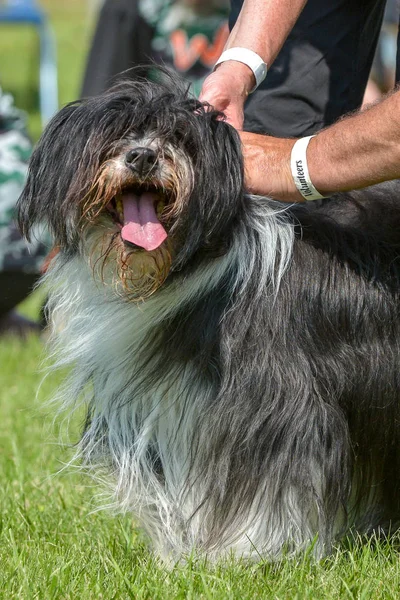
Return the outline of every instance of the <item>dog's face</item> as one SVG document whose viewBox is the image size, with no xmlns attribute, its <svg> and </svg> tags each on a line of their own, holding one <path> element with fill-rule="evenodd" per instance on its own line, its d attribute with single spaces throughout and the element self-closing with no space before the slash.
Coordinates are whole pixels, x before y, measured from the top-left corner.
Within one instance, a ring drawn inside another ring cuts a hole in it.
<svg viewBox="0 0 400 600">
<path fill-rule="evenodd" d="M 55 242 L 66 255 L 81 253 L 90 263 L 96 275 L 130 299 L 145 298 L 157 289 L 171 272 L 180 269 L 199 251 L 222 252 L 229 243 L 229 229 L 240 208 L 242 199 L 242 164 L 239 140 L 235 131 L 221 119 L 221 114 L 206 109 L 201 103 L 189 96 L 179 80 L 163 72 L 163 83 L 152 83 L 142 80 L 124 82 L 101 96 L 68 105 L 57 114 L 46 129 L 32 156 L 27 184 L 20 200 L 19 211 L 22 230 L 28 238 L 32 224 L 39 221 L 49 224 Z"/>
</svg>

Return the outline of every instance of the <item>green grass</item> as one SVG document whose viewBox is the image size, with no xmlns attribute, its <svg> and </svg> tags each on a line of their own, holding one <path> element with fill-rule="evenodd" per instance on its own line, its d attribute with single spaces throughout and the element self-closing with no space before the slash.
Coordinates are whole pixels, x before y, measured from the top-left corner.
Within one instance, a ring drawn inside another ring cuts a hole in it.
<svg viewBox="0 0 400 600">
<path fill-rule="evenodd" d="M 59 443 L 60 438 L 67 440 L 65 429 L 57 419 L 53 426 L 54 409 L 45 406 L 59 380 L 58 376 L 48 377 L 40 386 L 43 376 L 39 371 L 43 350 L 40 340 L 32 338 L 25 342 L 9 339 L 0 339 L 0 598 L 9 599 L 144 599 L 148 600 L 189 599 L 269 599 L 273 600 L 366 599 L 398 599 L 400 595 L 400 558 L 394 542 L 358 543 L 351 548 L 342 548 L 323 561 L 315 562 L 307 555 L 296 560 L 286 560 L 274 565 L 264 563 L 249 565 L 232 561 L 215 567 L 202 561 L 192 561 L 168 570 L 152 556 L 129 517 L 116 517 L 105 511 L 94 512 L 96 490 L 88 479 L 75 470 L 59 471 L 72 455 L 72 449 Z M 49 9 L 58 38 L 60 87 L 60 105 L 78 96 L 86 49 L 90 33 L 85 2 L 81 0 L 47 0 L 43 3 Z M 19 105 L 29 111 L 31 132 L 36 139 L 40 131 L 34 76 L 36 39 L 32 31 L 22 28 L 2 28 L 0 32 L 0 81 L 4 88 L 13 92 Z M 29 316 L 36 316 L 41 298 L 40 291 L 25 302 L 22 311 Z M 80 422 L 71 423 L 70 439 L 77 440 Z"/>
</svg>

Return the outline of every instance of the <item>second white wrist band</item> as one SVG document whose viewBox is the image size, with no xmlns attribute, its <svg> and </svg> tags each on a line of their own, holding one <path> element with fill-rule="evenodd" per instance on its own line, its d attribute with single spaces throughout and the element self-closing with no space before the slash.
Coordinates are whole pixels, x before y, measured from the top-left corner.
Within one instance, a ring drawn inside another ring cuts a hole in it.
<svg viewBox="0 0 400 600">
<path fill-rule="evenodd" d="M 309 136 L 297 140 L 292 149 L 291 154 L 291 171 L 297 189 L 306 200 L 310 201 L 324 198 L 313 185 L 309 174 L 306 153 L 309 142 L 313 136 Z"/>
<path fill-rule="evenodd" d="M 223 52 L 215 64 L 214 68 L 219 64 L 226 61 L 231 60 L 243 63 L 249 67 L 253 73 L 256 81 L 256 84 L 251 91 L 252 92 L 258 87 L 265 78 L 267 74 L 267 65 L 258 54 L 246 48 L 238 47 L 234 47 Z"/>
</svg>

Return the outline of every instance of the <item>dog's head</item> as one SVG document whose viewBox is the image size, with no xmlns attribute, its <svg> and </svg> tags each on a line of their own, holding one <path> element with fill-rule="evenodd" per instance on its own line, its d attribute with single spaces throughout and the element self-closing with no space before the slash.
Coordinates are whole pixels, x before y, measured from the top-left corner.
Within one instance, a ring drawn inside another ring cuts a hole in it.
<svg viewBox="0 0 400 600">
<path fill-rule="evenodd" d="M 146 297 L 159 287 L 170 273 L 180 269 L 199 252 L 223 252 L 229 242 L 229 231 L 242 203 L 243 173 L 239 138 L 234 129 L 224 122 L 221 114 L 211 110 L 189 95 L 185 86 L 173 75 L 163 72 L 157 84 L 140 79 L 123 82 L 98 97 L 69 104 L 56 115 L 47 127 L 32 156 L 27 182 L 19 203 L 19 214 L 22 231 L 29 238 L 32 226 L 37 222 L 47 223 L 58 246 L 66 256 L 81 252 L 104 280 L 115 282 L 127 297 L 137 299 Z"/>
</svg>

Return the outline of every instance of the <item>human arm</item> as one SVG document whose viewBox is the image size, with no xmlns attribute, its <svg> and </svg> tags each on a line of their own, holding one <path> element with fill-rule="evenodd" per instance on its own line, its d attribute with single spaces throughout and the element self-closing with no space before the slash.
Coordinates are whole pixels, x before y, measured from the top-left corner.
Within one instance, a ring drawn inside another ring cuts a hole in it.
<svg viewBox="0 0 400 600">
<path fill-rule="evenodd" d="M 331 126 L 323 130 L 310 140 L 307 150 L 307 160 L 310 177 L 313 184 L 322 195 L 326 196 L 334 192 L 361 188 L 387 180 L 400 178 L 400 90 L 396 90 L 378 103 L 363 111 L 347 116 Z M 305 200 L 296 189 L 291 173 L 290 158 L 295 139 L 282 139 L 251 133 L 241 132 L 245 165 L 245 185 L 251 192 L 272 197 L 289 202 Z"/>
<path fill-rule="evenodd" d="M 244 0 L 241 12 L 225 46 L 225 50 L 235 47 L 244 47 L 257 53 L 268 66 L 272 64 L 308 0 Z M 255 80 L 252 70 L 246 65 L 237 61 L 229 60 L 218 65 L 215 71 L 205 79 L 200 96 L 200 100 L 206 102 L 225 113 L 228 122 L 240 130 L 243 125 L 243 108 L 245 100 L 255 84 Z"/>
</svg>

